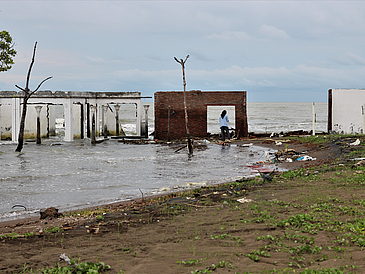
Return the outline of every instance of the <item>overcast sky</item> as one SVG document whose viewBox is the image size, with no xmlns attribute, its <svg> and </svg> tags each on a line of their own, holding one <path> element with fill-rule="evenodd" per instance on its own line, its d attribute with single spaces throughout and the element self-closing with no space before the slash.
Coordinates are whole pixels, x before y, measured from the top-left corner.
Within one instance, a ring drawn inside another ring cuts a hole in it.
<svg viewBox="0 0 365 274">
<path fill-rule="evenodd" d="M 174 59 L 175 55 L 179 59 L 190 56 L 186 63 L 187 90 L 213 91 L 218 90 L 247 90 L 248 102 L 326 102 L 329 88 L 365 88 L 365 2 L 361 1 L 13 1 L 0 2 L 0 30 L 8 30 L 16 43 L 15 48 L 18 52 L 13 68 L 7 72 L 0 73 L 0 90 L 17 90 L 14 85 L 24 86 L 34 44 L 38 42 L 36 60 L 32 73 L 30 88 L 34 89 L 42 79 L 51 76 L 55 77 L 44 83 L 41 90 L 86 91 L 141 91 L 143 96 L 152 96 L 157 91 L 183 90 L 181 67 Z"/>
</svg>

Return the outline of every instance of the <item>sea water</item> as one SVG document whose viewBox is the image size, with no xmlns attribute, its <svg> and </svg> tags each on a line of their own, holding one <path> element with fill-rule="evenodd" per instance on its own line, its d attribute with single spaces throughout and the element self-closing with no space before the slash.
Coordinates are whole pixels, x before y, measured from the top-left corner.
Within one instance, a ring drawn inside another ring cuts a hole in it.
<svg viewBox="0 0 365 274">
<path fill-rule="evenodd" d="M 166 144 L 160 145 L 156 144 L 134 145 L 121 143 L 116 140 L 109 140 L 92 147 L 89 139 L 64 142 L 60 136 L 43 141 L 41 145 L 26 143 L 21 154 L 15 152 L 16 144 L 9 142 L 3 142 L 0 149 L 0 221 L 39 214 L 39 210 L 52 206 L 59 208 L 61 212 L 74 209 L 131 199 L 154 194 L 162 194 L 183 189 L 231 181 L 252 175 L 251 170 L 248 165 L 265 159 L 265 148 L 257 146 L 241 147 L 233 144 L 229 146 L 221 146 L 202 139 L 195 145 L 193 156 L 188 156 L 186 148 L 179 150 L 183 145 Z M 257 132 L 276 132 L 301 129 L 311 131 L 312 103 L 248 103 L 249 130 Z M 135 108 L 126 105 L 120 114 L 122 126 L 127 135 L 135 133 Z M 208 131 L 219 132 L 218 118 L 222 108 L 208 108 Z M 316 104 L 318 113 L 316 130 L 326 130 L 326 103 Z M 153 132 L 154 119 L 153 114 L 153 103 L 149 111 L 149 133 Z M 230 105 L 226 110 L 230 116 L 230 126 L 234 127 L 234 110 Z M 13 207 L 21 204 L 26 210 L 22 207 Z"/>
<path fill-rule="evenodd" d="M 256 133 L 276 133 L 300 130 L 311 131 L 313 123 L 313 103 L 306 102 L 294 103 L 247 103 L 248 131 Z M 235 110 L 234 106 L 208 106 L 207 111 L 207 131 L 215 134 L 220 132 L 219 123 L 219 114 L 225 109 L 230 120 L 229 127 L 234 129 L 235 121 Z M 127 135 L 131 134 L 135 134 L 136 129 L 135 116 L 135 105 L 123 105 L 120 114 L 123 129 Z M 328 104 L 323 102 L 314 104 L 315 116 L 315 132 L 327 132 L 328 110 Z M 154 105 L 151 103 L 144 103 L 150 105 L 148 112 L 148 124 L 150 134 L 154 129 Z"/>
</svg>

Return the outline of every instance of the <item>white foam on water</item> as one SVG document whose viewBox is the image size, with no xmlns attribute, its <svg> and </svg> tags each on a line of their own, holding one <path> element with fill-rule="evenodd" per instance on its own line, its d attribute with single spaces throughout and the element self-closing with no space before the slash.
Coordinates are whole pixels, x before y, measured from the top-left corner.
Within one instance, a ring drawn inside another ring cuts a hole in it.
<svg viewBox="0 0 365 274">
<path fill-rule="evenodd" d="M 24 211 L 14 211 L 6 213 L 0 213 L 0 222 L 2 221 L 15 220 L 13 219 L 27 218 L 37 216 L 39 216 L 39 210 L 29 210 L 31 211 L 26 210 Z"/>
</svg>

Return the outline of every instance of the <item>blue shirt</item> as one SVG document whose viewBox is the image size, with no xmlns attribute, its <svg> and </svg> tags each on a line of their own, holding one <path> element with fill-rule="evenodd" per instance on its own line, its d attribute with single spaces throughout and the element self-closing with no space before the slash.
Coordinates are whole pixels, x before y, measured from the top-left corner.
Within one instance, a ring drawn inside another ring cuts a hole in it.
<svg viewBox="0 0 365 274">
<path fill-rule="evenodd" d="M 223 117 L 219 116 L 220 127 L 224 126 L 227 127 L 228 127 L 228 124 L 229 120 L 227 115 L 226 115 L 222 118 Z"/>
</svg>

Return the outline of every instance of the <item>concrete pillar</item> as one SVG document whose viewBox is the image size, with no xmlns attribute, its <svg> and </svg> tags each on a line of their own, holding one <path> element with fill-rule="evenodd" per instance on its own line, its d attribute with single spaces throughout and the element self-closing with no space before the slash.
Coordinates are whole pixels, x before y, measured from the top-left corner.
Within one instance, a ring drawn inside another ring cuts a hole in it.
<svg viewBox="0 0 365 274">
<path fill-rule="evenodd" d="M 1 106 L 2 106 L 0 103 L 0 142 L 1 140 Z"/>
<path fill-rule="evenodd" d="M 136 113 L 137 117 L 136 126 L 136 132 L 137 136 L 141 136 L 142 119 L 142 106 L 141 101 L 140 101 L 136 103 Z"/>
<path fill-rule="evenodd" d="M 149 105 L 144 105 L 145 113 L 145 135 L 147 139 L 148 137 L 148 113 Z"/>
<path fill-rule="evenodd" d="M 84 108 L 84 104 L 81 103 L 80 106 L 80 139 L 84 139 L 85 125 L 85 119 Z"/>
<path fill-rule="evenodd" d="M 115 116 L 116 122 L 115 120 L 116 124 L 115 124 L 116 126 L 116 136 L 119 136 L 119 114 L 120 106 L 121 105 L 117 104 L 114 106 L 115 110 Z"/>
<path fill-rule="evenodd" d="M 103 117 L 102 116 L 103 124 L 103 132 L 104 138 L 107 138 L 108 129 L 107 128 L 107 113 L 108 107 L 107 105 L 103 105 L 102 107 L 102 111 Z"/>
<path fill-rule="evenodd" d="M 65 126 L 65 139 L 63 139 L 67 142 L 68 141 L 73 141 L 73 103 L 71 99 L 66 99 L 64 104 L 64 108 Z"/>
<path fill-rule="evenodd" d="M 90 138 L 91 137 L 90 130 L 90 123 L 91 125 L 90 120 L 91 120 L 90 117 L 90 104 L 86 102 L 85 101 L 86 109 L 86 113 L 85 117 L 86 121 L 86 128 L 87 138 Z"/>
<path fill-rule="evenodd" d="M 48 135 L 51 136 L 55 136 L 56 134 L 56 107 L 58 107 L 58 106 L 50 104 L 48 104 L 47 107 L 47 115 L 49 126 L 48 131 Z M 58 116 L 57 118 L 59 118 Z"/>
<path fill-rule="evenodd" d="M 99 125 L 99 129 L 98 127 L 100 133 L 103 134 L 104 128 L 104 107 L 102 104 L 99 108 L 99 114 L 100 112 L 99 119 L 101 124 Z M 99 135 L 100 137 L 100 134 Z"/>
<path fill-rule="evenodd" d="M 96 121 L 95 122 L 96 131 L 96 135 L 100 136 L 101 130 L 102 130 L 101 127 L 100 122 L 101 118 L 100 117 L 101 113 L 101 109 L 102 109 L 100 105 L 99 107 L 96 103 L 95 117 Z"/>
<path fill-rule="evenodd" d="M 37 117 L 37 126 L 36 124 L 37 132 L 36 143 L 39 144 L 41 144 L 41 132 L 40 115 L 42 107 L 43 106 L 35 106 Z"/>
<path fill-rule="evenodd" d="M 91 123 L 91 144 L 94 145 L 96 144 L 96 132 L 95 134 L 96 128 L 96 123 L 95 119 L 96 113 L 95 114 L 96 110 L 96 106 L 91 105 L 90 107 Z"/>
<path fill-rule="evenodd" d="M 12 98 L 12 141 L 17 142 L 18 142 L 18 138 L 20 125 L 21 113 L 21 109 L 20 102 L 21 98 Z"/>
<path fill-rule="evenodd" d="M 47 139 L 49 138 L 50 126 L 50 113 L 49 104 L 47 104 L 46 107 L 46 114 L 47 126 L 46 135 Z"/>
</svg>

